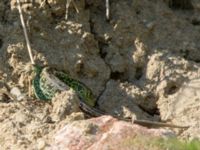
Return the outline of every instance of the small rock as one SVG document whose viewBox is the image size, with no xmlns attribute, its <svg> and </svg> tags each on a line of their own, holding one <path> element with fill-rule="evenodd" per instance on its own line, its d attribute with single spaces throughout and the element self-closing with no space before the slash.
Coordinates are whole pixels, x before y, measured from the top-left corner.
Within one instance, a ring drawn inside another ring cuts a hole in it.
<svg viewBox="0 0 200 150">
<path fill-rule="evenodd" d="M 22 110 L 20 111 L 19 111 L 13 115 L 13 120 L 14 120 L 21 125 L 26 124 L 28 121 L 29 123 L 30 117 L 29 116 L 25 114 L 23 110 Z"/>
<path fill-rule="evenodd" d="M 38 145 L 37 143 L 37 149 L 40 150 L 44 149 L 46 145 L 46 142 L 42 139 L 38 139 L 37 141 Z"/>
<path fill-rule="evenodd" d="M 97 118 L 93 118 L 85 121 L 75 121 L 68 124 L 55 134 L 54 141 L 50 149 L 55 150 L 60 150 L 58 149 L 67 150 L 67 149 L 74 150 L 100 150 L 111 149 L 124 150 L 141 149 L 145 148 L 144 143 L 149 142 L 154 139 L 161 138 L 166 138 L 174 136 L 173 132 L 168 130 L 162 129 L 149 129 L 138 125 L 123 121 L 120 121 L 110 116 L 102 116 Z"/>
<path fill-rule="evenodd" d="M 17 99 L 17 100 L 21 101 L 20 100 L 24 99 L 26 95 L 22 93 L 21 92 L 19 88 L 17 87 L 13 87 L 10 91 L 10 93 L 16 97 Z"/>
</svg>

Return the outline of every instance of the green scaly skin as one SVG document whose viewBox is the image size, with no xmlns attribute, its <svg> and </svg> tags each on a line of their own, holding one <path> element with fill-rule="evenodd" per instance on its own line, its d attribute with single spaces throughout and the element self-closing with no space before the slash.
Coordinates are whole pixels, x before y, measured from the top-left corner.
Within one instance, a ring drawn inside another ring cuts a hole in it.
<svg viewBox="0 0 200 150">
<path fill-rule="evenodd" d="M 35 76 L 33 80 L 33 86 L 35 95 L 38 99 L 45 100 L 49 100 L 49 97 L 45 97 L 47 96 L 44 94 L 42 89 L 41 88 L 40 76 L 42 72 L 43 68 L 37 65 L 34 65 L 34 71 L 36 75 Z"/>
<path fill-rule="evenodd" d="M 66 84 L 74 90 L 76 91 L 78 96 L 79 96 L 80 100 L 82 100 L 88 105 L 92 107 L 94 107 L 96 103 L 96 101 L 93 95 L 91 90 L 84 84 L 79 81 L 72 78 L 70 76 L 63 72 L 59 72 L 55 71 L 55 76 L 57 77 Z"/>
<path fill-rule="evenodd" d="M 46 69 L 49 74 L 52 74 L 56 77 L 61 81 L 74 90 L 77 94 L 80 99 L 80 101 L 84 102 L 86 104 L 91 107 L 94 107 L 96 103 L 96 100 L 93 95 L 91 90 L 84 84 L 72 78 L 67 74 L 61 71 L 52 70 L 50 69 Z M 33 81 L 33 85 L 36 97 L 39 99 L 44 100 L 51 100 L 56 93 L 59 92 L 60 92 L 60 90 L 50 83 L 46 78 L 43 72 L 44 71 L 44 67 L 41 67 L 37 65 L 35 65 L 34 68 L 36 74 L 34 79 Z"/>
</svg>

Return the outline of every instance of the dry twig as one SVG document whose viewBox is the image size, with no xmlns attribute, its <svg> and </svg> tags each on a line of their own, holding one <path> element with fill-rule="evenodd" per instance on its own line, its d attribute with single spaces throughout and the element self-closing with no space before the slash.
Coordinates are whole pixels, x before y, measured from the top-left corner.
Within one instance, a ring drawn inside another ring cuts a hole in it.
<svg viewBox="0 0 200 150">
<path fill-rule="evenodd" d="M 33 64 L 34 66 L 35 62 L 33 58 L 32 52 L 30 44 L 30 41 L 28 36 L 27 31 L 25 24 L 24 19 L 22 12 L 21 5 L 20 4 L 20 0 L 17 0 L 19 13 L 20 14 L 20 18 L 24 33 L 25 38 L 28 51 L 31 62 L 31 64 Z"/>
</svg>

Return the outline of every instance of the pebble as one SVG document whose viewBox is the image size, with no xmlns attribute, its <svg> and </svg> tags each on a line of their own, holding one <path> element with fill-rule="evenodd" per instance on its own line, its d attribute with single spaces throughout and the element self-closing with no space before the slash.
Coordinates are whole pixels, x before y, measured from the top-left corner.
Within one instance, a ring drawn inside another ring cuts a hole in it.
<svg viewBox="0 0 200 150">
<path fill-rule="evenodd" d="M 36 142 L 38 142 L 37 146 L 38 150 L 41 150 L 45 148 L 46 144 L 46 142 L 42 139 L 40 139 Z"/>
<path fill-rule="evenodd" d="M 10 91 L 11 94 L 17 98 L 18 101 L 19 99 L 19 101 L 25 98 L 25 94 L 21 93 L 20 89 L 17 87 L 13 87 Z"/>
</svg>

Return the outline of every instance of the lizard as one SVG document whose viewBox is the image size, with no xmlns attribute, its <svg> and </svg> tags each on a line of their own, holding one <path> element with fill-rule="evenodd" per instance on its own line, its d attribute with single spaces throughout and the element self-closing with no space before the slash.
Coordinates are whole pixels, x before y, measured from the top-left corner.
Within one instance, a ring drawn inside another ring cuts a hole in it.
<svg viewBox="0 0 200 150">
<path fill-rule="evenodd" d="M 33 85 L 36 97 L 39 99 L 47 100 L 51 100 L 56 93 L 60 91 L 69 90 L 67 89 L 71 88 L 75 91 L 79 98 L 79 105 L 80 109 L 88 115 L 94 117 L 98 117 L 104 115 L 109 115 L 109 114 L 103 111 L 98 108 L 96 108 L 96 102 L 99 100 L 96 100 L 90 88 L 89 88 L 83 83 L 77 80 L 72 78 L 69 74 L 65 73 L 66 72 L 56 70 L 49 67 L 43 67 L 43 68 L 37 65 L 35 67 L 37 71 L 35 77 L 33 81 Z M 117 119 L 132 122 L 136 124 L 137 124 L 149 127 L 162 127 L 181 128 L 185 129 L 189 127 L 187 126 L 180 126 L 162 122 L 158 122 L 146 120 L 142 120 L 130 118 L 123 118 L 116 115 L 110 115 Z"/>
</svg>

